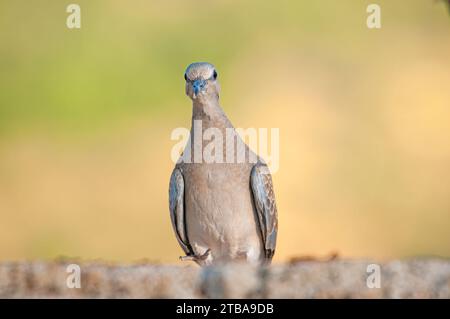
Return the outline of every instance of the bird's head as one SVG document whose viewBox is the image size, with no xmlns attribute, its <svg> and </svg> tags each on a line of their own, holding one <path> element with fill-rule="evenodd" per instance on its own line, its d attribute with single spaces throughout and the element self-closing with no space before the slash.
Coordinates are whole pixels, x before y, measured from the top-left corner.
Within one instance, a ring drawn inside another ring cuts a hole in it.
<svg viewBox="0 0 450 319">
<path fill-rule="evenodd" d="M 217 72 L 212 64 L 205 62 L 197 62 L 189 65 L 185 72 L 184 77 L 186 81 L 186 94 L 194 101 L 206 102 L 212 100 L 218 100 L 220 88 L 217 79 Z"/>
</svg>

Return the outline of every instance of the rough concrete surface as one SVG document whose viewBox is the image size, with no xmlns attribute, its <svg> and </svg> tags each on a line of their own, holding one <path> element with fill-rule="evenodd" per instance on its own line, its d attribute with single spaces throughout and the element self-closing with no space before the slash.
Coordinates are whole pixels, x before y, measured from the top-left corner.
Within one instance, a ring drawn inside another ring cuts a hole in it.
<svg viewBox="0 0 450 319">
<path fill-rule="evenodd" d="M 207 268 L 200 268 L 194 265 L 178 266 L 153 264 L 113 265 L 96 262 L 90 263 L 86 262 L 80 263 L 80 288 L 67 288 L 68 277 L 74 272 L 67 272 L 68 264 L 79 264 L 75 261 L 47 262 L 8 262 L 0 264 L 0 298 L 7 298 L 450 298 L 450 261 L 445 259 L 413 259 L 411 260 L 399 260 L 383 263 L 359 260 L 339 260 L 323 262 L 307 261 L 273 265 L 267 268 L 259 268 L 244 264 L 231 264 Z M 368 266 L 372 264 L 380 265 L 380 278 L 375 277 L 377 266 Z M 379 283 L 379 288 L 369 288 L 367 282 L 372 287 Z"/>
</svg>

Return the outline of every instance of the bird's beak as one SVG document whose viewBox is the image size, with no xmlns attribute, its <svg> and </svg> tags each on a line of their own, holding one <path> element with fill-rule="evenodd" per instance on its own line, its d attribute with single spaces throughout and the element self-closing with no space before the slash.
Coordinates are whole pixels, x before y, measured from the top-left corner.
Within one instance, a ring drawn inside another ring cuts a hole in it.
<svg viewBox="0 0 450 319">
<path fill-rule="evenodd" d="M 193 82 L 193 87 L 194 95 L 193 93 L 194 98 L 198 96 L 199 93 L 205 89 L 206 85 L 206 81 L 202 79 L 198 79 Z"/>
</svg>

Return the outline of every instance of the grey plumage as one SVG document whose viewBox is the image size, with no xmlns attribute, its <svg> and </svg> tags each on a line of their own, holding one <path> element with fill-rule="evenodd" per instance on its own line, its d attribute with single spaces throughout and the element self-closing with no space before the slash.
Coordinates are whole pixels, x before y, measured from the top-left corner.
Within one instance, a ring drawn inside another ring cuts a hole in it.
<svg viewBox="0 0 450 319">
<path fill-rule="evenodd" d="M 180 258 L 183 260 L 192 260 L 201 265 L 207 265 L 218 262 L 241 259 L 251 262 L 267 263 L 271 261 L 275 251 L 277 232 L 277 211 L 271 176 L 265 163 L 245 145 L 245 162 L 239 162 L 236 158 L 230 163 L 211 163 L 203 162 L 197 163 L 179 162 L 172 173 L 169 189 L 169 203 L 171 220 L 176 237 L 186 256 Z M 227 130 L 234 128 L 218 103 L 219 87 L 215 67 L 208 63 L 193 63 L 187 69 L 185 74 L 187 95 L 193 100 L 193 109 L 192 122 L 202 120 L 202 132 L 197 132 L 191 127 L 190 141 L 186 147 L 185 152 L 194 153 L 196 134 L 201 134 L 209 128 L 218 129 L 225 137 Z M 249 160 L 253 156 L 257 159 L 256 163 Z M 206 142 L 200 139 L 203 148 Z M 225 155 L 226 147 L 224 142 L 223 152 Z"/>
<path fill-rule="evenodd" d="M 185 254 L 189 255 L 193 254 L 192 248 L 191 248 L 186 235 L 185 219 L 184 202 L 184 180 L 179 168 L 174 169 L 170 179 L 169 192 L 169 206 L 172 225 L 175 231 L 176 237 Z"/>
<path fill-rule="evenodd" d="M 275 252 L 278 222 L 277 217 L 277 210 L 271 177 L 267 165 L 258 164 L 253 167 L 251 174 L 251 185 L 255 204 L 258 215 L 259 223 L 265 250 L 265 257 L 271 260 Z"/>
</svg>

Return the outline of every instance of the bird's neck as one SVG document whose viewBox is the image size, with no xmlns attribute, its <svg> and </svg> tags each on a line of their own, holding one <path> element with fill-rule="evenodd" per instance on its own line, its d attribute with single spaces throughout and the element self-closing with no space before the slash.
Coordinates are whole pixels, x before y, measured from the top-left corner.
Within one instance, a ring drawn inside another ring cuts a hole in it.
<svg viewBox="0 0 450 319">
<path fill-rule="evenodd" d="M 201 120 L 204 128 L 213 127 L 221 128 L 230 127 L 231 125 L 223 110 L 219 104 L 218 100 L 208 100 L 204 101 L 196 100 L 193 103 L 192 121 L 197 120 Z"/>
</svg>

